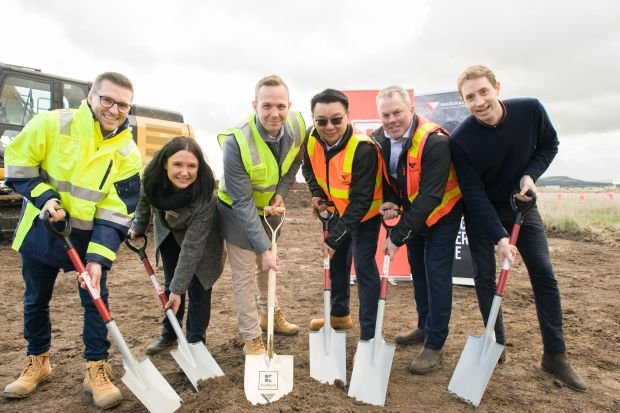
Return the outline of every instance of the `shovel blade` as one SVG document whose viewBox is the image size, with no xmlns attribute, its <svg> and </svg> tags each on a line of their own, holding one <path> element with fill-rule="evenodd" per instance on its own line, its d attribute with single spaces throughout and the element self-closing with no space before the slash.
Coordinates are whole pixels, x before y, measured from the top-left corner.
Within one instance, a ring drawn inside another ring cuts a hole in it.
<svg viewBox="0 0 620 413">
<path fill-rule="evenodd" d="M 140 362 L 137 362 L 135 368 L 129 368 L 124 361 L 125 371 L 122 380 L 127 387 L 151 413 L 171 413 L 178 409 L 181 405 L 181 399 L 148 358 Z"/>
<path fill-rule="evenodd" d="M 246 398 L 253 404 L 264 404 L 274 402 L 292 391 L 293 387 L 293 356 L 284 356 L 274 354 L 271 361 L 266 354 L 261 355 L 246 355 L 244 381 L 244 386 Z"/>
<path fill-rule="evenodd" d="M 198 392 L 198 381 L 224 375 L 224 373 L 202 341 L 197 343 L 188 344 L 189 354 L 182 350 L 180 347 L 170 352 L 177 363 L 182 369 L 196 390 Z"/>
<path fill-rule="evenodd" d="M 464 349 L 458 362 L 448 387 L 449 391 L 465 401 L 478 407 L 491 376 L 495 368 L 503 350 L 504 346 L 493 341 L 489 342 L 485 349 L 484 342 L 484 336 L 469 336 Z"/>
<path fill-rule="evenodd" d="M 346 333 L 343 331 L 337 331 L 332 328 L 328 329 L 324 327 L 319 330 L 309 332 L 309 346 L 310 356 L 309 360 L 310 376 L 322 383 L 333 384 L 335 380 L 341 380 L 346 386 Z"/>
<path fill-rule="evenodd" d="M 354 364 L 350 382 L 348 396 L 369 404 L 383 406 L 385 401 L 393 357 L 395 352 L 395 346 L 385 342 L 381 336 L 367 341 L 359 341 L 354 360 Z M 379 347 L 375 350 L 375 340 L 381 339 Z"/>
</svg>

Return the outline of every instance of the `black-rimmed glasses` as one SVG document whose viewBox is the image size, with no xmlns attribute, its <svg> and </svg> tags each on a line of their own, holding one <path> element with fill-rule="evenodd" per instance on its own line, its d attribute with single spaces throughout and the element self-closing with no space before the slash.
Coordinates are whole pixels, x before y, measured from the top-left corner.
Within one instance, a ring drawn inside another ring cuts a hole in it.
<svg viewBox="0 0 620 413">
<path fill-rule="evenodd" d="M 111 98 L 107 96 L 99 95 L 97 94 L 100 100 L 100 104 L 105 108 L 109 109 L 111 108 L 116 104 L 119 112 L 126 114 L 127 113 L 131 110 L 132 106 L 130 104 L 122 102 L 118 102 Z"/>
</svg>

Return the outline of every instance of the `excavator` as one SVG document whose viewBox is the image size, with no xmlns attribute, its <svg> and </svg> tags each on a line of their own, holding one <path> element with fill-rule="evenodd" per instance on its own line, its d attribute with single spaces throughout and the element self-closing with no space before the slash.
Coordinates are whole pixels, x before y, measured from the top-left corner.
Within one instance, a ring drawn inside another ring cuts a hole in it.
<svg viewBox="0 0 620 413">
<path fill-rule="evenodd" d="M 19 219 L 22 201 L 21 196 L 13 191 L 4 184 L 4 152 L 7 146 L 18 134 L 27 122 L 39 112 L 67 108 L 77 108 L 87 96 L 91 86 L 90 82 L 44 73 L 40 69 L 0 63 L 0 242 L 10 239 Z M 178 112 L 134 104 L 128 116 L 136 143 L 141 152 L 143 164 L 149 161 L 157 151 L 171 138 L 177 136 L 194 136 L 192 127 L 184 121 L 182 114 Z"/>
</svg>

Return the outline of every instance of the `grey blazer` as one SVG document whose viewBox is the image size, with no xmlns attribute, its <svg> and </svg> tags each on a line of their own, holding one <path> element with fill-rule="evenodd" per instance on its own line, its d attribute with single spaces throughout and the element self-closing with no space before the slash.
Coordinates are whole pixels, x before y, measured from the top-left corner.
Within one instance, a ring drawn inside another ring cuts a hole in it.
<svg viewBox="0 0 620 413">
<path fill-rule="evenodd" d="M 225 258 L 225 252 L 217 215 L 217 197 L 214 193 L 209 202 L 194 202 L 186 207 L 171 211 L 161 211 L 151 206 L 142 191 L 131 230 L 137 234 L 145 234 L 153 213 L 154 221 L 155 247 L 157 252 L 165 239 L 171 232 L 181 249 L 177 266 L 169 289 L 176 294 L 184 294 L 195 274 L 205 290 L 210 289 L 220 276 L 223 270 Z"/>
</svg>

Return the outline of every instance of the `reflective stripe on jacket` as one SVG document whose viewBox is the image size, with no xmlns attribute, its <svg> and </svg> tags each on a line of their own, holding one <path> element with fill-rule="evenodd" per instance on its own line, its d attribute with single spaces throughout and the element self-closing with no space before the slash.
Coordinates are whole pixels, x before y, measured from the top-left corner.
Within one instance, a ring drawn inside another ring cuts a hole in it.
<svg viewBox="0 0 620 413">
<path fill-rule="evenodd" d="M 317 182 L 327 196 L 334 204 L 339 215 L 343 216 L 350 202 L 349 197 L 353 164 L 356 150 L 359 144 L 372 144 L 377 150 L 379 165 L 376 172 L 373 200 L 369 209 L 362 219 L 363 222 L 377 215 L 382 202 L 382 180 L 383 161 L 379 150 L 370 137 L 359 134 L 353 134 L 343 149 L 328 160 L 324 149 L 311 131 L 308 138 L 307 149 L 311 165 Z"/>
<path fill-rule="evenodd" d="M 437 125 L 418 115 L 418 125 L 412 137 L 411 145 L 407 157 L 407 196 L 411 203 L 418 195 L 422 163 L 422 155 L 425 143 L 430 133 L 439 132 L 449 136 L 449 133 Z M 429 227 L 435 224 L 441 218 L 450 212 L 454 206 L 462 197 L 455 171 L 454 165 L 451 161 L 448 179 L 441 203 L 432 212 L 427 218 L 426 223 Z"/>
<path fill-rule="evenodd" d="M 251 114 L 246 122 L 236 128 L 227 129 L 217 136 L 221 148 L 227 136 L 233 135 L 239 147 L 244 167 L 249 176 L 253 191 L 253 196 L 259 215 L 263 215 L 263 208 L 268 206 L 276 192 L 279 181 L 289 170 L 301 148 L 305 130 L 305 122 L 299 112 L 294 112 L 287 119 L 288 125 L 292 131 L 294 140 L 281 166 L 256 128 L 255 114 Z M 233 201 L 220 181 L 218 196 L 221 201 L 228 205 L 232 205 Z"/>
<path fill-rule="evenodd" d="M 13 248 L 37 257 L 51 265 L 58 266 L 66 261 L 49 256 L 56 249 L 49 240 L 50 236 L 43 230 L 39 231 L 40 223 L 37 217 L 46 201 L 52 198 L 60 199 L 62 207 L 70 213 L 73 232 L 72 240 L 78 240 L 76 247 L 86 261 L 95 261 L 108 268 L 115 259 L 118 247 L 130 227 L 139 196 L 141 160 L 139 152 L 128 127 L 108 139 L 103 138 L 99 124 L 94 118 L 87 101 L 83 101 L 79 109 L 59 110 L 39 114 L 32 119 L 8 147 L 5 156 L 7 184 L 25 197 L 25 203 L 13 243 Z M 28 244 L 26 252 L 22 247 Z"/>
</svg>

